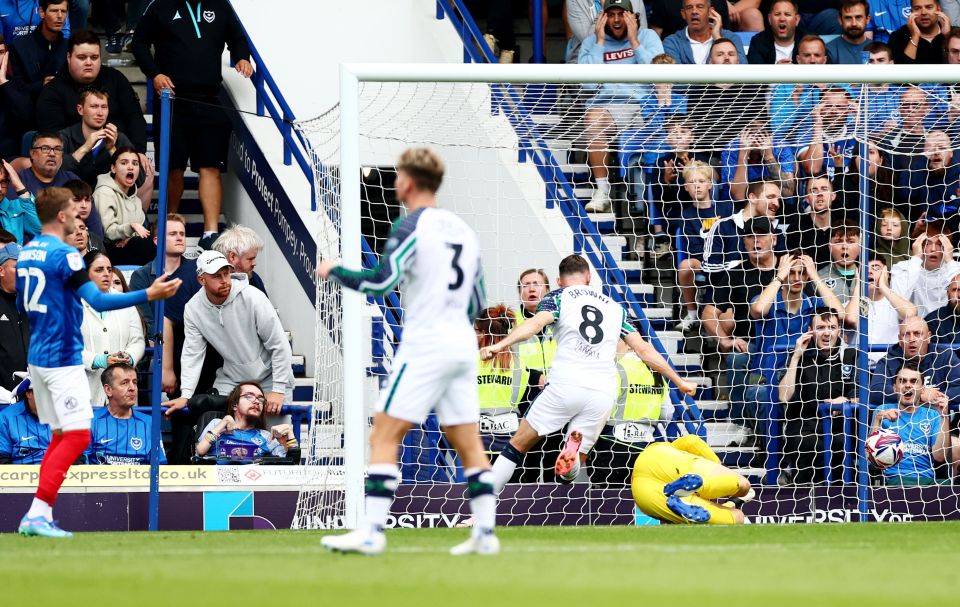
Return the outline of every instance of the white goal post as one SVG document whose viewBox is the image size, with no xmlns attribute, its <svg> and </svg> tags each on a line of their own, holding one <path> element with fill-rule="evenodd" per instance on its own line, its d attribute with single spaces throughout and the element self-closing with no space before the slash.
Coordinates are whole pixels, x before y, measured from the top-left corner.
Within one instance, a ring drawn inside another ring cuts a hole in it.
<svg viewBox="0 0 960 607">
<path fill-rule="evenodd" d="M 345 266 L 361 268 L 361 184 L 357 176 L 361 175 L 361 88 L 364 83 L 408 83 L 545 84 L 725 84 L 904 83 L 960 83 L 960 74 L 936 65 L 788 65 L 768 66 L 746 65 L 653 65 L 633 66 L 450 64 L 351 63 L 340 66 L 339 142 L 340 208 L 339 251 Z M 364 318 L 365 296 L 343 289 L 341 323 L 343 440 L 344 526 L 354 529 L 362 518 L 368 412 L 364 399 L 367 363 L 364 359 Z M 861 250 L 861 268 L 867 262 L 866 247 Z M 866 214 L 861 219 L 861 228 L 866 231 Z"/>
</svg>

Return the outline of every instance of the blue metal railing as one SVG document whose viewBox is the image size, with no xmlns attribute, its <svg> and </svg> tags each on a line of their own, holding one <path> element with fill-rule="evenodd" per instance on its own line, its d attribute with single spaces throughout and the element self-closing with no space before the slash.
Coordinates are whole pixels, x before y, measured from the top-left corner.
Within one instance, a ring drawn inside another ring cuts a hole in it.
<svg viewBox="0 0 960 607">
<path fill-rule="evenodd" d="M 641 332 L 668 361 L 669 356 L 627 282 L 625 273 L 621 270 L 602 239 L 602 235 L 577 200 L 572 186 L 549 147 L 545 142 L 539 126 L 525 109 L 522 96 L 513 85 L 495 83 L 491 88 L 493 107 L 500 110 L 514 129 L 520 142 L 521 160 L 528 158 L 532 160 L 545 184 L 547 208 L 558 206 L 574 234 L 574 251 L 585 255 L 599 274 L 606 294 L 621 304 L 627 305 L 636 318 Z M 438 18 L 447 17 L 463 41 L 466 62 L 493 63 L 496 59 L 462 0 L 438 0 Z M 680 420 L 690 432 L 704 436 L 703 418 L 694 400 L 689 397 L 682 397 L 676 389 L 671 389 L 674 402 L 684 404 L 678 408 Z"/>
<path fill-rule="evenodd" d="M 310 184 L 311 190 L 311 210 L 315 211 L 320 207 L 334 223 L 336 223 L 335 210 L 323 205 L 318 205 L 318 199 L 313 166 L 307 156 L 310 145 L 299 130 L 293 128 L 296 117 L 283 95 L 248 33 L 244 30 L 256 68 L 252 77 L 256 93 L 256 105 L 257 113 L 271 117 L 283 140 L 284 152 L 284 164 L 288 166 L 295 160 Z M 391 330 L 389 338 L 398 344 L 402 331 L 402 316 L 400 302 L 395 292 L 385 296 L 367 299 L 379 306 Z M 363 264 L 368 268 L 376 265 L 377 257 L 364 237 L 361 241 Z M 317 171 L 333 175 L 317 158 Z"/>
</svg>

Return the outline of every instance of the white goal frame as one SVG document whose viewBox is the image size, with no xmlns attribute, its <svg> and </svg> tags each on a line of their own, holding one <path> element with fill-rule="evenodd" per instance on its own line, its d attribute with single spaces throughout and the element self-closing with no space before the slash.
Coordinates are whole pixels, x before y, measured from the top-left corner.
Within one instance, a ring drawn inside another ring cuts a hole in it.
<svg viewBox="0 0 960 607">
<path fill-rule="evenodd" d="M 596 83 L 657 84 L 699 84 L 722 83 L 738 84 L 887 83 L 960 83 L 960 71 L 952 73 L 941 65 L 716 65 L 661 65 L 615 66 L 542 64 L 535 65 L 391 63 L 346 63 L 340 65 L 340 126 L 341 224 L 340 239 L 343 262 L 348 267 L 361 268 L 360 173 L 360 82 L 444 82 L 533 84 L 544 83 L 569 84 Z M 344 436 L 345 527 L 356 528 L 363 516 L 366 423 L 363 393 L 365 374 L 362 315 L 366 296 L 344 288 L 342 298 L 342 337 Z"/>
</svg>

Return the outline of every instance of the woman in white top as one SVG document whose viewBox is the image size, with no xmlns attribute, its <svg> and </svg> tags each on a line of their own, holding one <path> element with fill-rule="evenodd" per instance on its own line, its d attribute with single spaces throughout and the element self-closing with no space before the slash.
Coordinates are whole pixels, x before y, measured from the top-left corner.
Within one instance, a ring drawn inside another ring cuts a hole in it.
<svg viewBox="0 0 960 607">
<path fill-rule="evenodd" d="M 143 358 L 145 345 L 143 329 L 140 318 L 135 307 L 100 313 L 84 302 L 83 307 L 84 316 L 81 328 L 84 342 L 83 362 L 87 375 L 94 406 L 102 406 L 105 402 L 105 395 L 101 381 L 101 371 L 112 363 L 125 362 L 134 366 Z M 91 281 L 103 292 L 110 292 L 114 277 L 110 260 L 101 251 L 91 251 L 84 258 Z"/>
</svg>

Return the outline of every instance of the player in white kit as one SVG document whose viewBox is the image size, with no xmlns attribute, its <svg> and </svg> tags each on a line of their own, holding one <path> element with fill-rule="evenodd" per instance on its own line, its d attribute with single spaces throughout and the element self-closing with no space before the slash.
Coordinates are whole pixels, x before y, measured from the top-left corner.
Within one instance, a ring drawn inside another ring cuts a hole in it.
<svg viewBox="0 0 960 607">
<path fill-rule="evenodd" d="M 378 554 L 385 550 L 384 528 L 400 477 L 398 462 L 399 445 L 410 428 L 423 423 L 431 410 L 435 411 L 446 437 L 461 458 L 475 524 L 470 539 L 450 550 L 455 555 L 474 553 L 493 554 L 499 552 L 499 539 L 493 534 L 496 502 L 489 463 L 478 433 L 479 405 L 476 381 L 478 345 L 472 321 L 486 303 L 478 240 L 472 229 L 452 212 L 436 208 L 436 194 L 444 172 L 443 162 L 431 149 L 406 149 L 397 163 L 396 196 L 403 202 L 408 214 L 396 222 L 377 268 L 365 271 L 346 270 L 334 261 L 321 261 L 317 276 L 332 279 L 343 286 L 369 294 L 382 295 L 390 291 L 404 275 L 404 332 L 386 389 L 382 393 L 370 438 L 371 447 L 366 486 L 366 524 L 349 534 L 323 537 L 322 544 L 333 551 Z"/>
<path fill-rule="evenodd" d="M 508 482 L 524 454 L 546 435 L 568 426 L 566 443 L 555 464 L 555 473 L 564 481 L 573 481 L 614 408 L 618 384 L 615 362 L 617 344 L 621 337 L 647 365 L 674 383 L 685 394 L 694 395 L 695 384 L 682 379 L 656 349 L 642 338 L 628 321 L 625 308 L 590 285 L 590 269 L 587 261 L 579 255 L 570 255 L 562 260 L 559 267 L 559 288 L 543 297 L 535 316 L 516 328 L 501 341 L 481 350 L 481 357 L 486 361 L 499 352 L 536 334 L 549 324 L 555 323 L 554 336 L 558 343 L 557 351 L 547 375 L 547 384 L 531 405 L 519 428 L 495 462 L 492 470 L 497 493 Z"/>
</svg>

